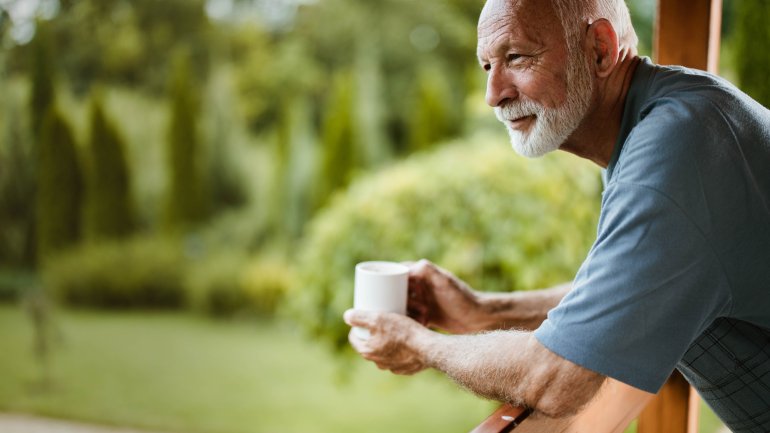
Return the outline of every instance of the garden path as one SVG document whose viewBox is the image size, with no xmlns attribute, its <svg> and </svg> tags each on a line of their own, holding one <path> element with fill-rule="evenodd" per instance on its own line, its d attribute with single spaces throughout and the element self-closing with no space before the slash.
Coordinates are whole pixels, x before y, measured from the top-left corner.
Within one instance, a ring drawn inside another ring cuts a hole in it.
<svg viewBox="0 0 770 433">
<path fill-rule="evenodd" d="M 46 418 L 28 415 L 0 413 L 0 432 L 5 433 L 149 433 L 151 432 L 115 427 L 94 425 L 90 424 Z"/>
</svg>

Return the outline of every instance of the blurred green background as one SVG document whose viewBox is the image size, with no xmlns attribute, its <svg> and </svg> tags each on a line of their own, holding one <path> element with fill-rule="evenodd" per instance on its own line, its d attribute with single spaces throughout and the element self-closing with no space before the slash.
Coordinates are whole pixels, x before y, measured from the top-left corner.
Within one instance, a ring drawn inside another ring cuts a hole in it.
<svg viewBox="0 0 770 433">
<path fill-rule="evenodd" d="M 483 102 L 484 78 L 475 61 L 475 23 L 483 2 L 478 0 L 0 0 L 0 354 L 0 410 L 175 432 L 465 432 L 485 417 L 495 405 L 476 399 L 433 371 L 405 379 L 384 373 L 350 355 L 340 314 L 352 303 L 352 270 L 356 261 L 430 258 L 482 290 L 528 290 L 570 279 L 589 248 L 594 234 L 601 190 L 598 169 L 573 157 L 557 154 L 532 162 L 511 152 L 505 132 Z M 767 106 L 770 102 L 770 51 L 755 49 L 770 42 L 770 6 L 762 0 L 725 1 L 721 73 Z M 650 54 L 654 1 L 629 1 L 644 56 Z M 706 410 L 702 431 L 714 432 L 718 425 Z"/>
</svg>

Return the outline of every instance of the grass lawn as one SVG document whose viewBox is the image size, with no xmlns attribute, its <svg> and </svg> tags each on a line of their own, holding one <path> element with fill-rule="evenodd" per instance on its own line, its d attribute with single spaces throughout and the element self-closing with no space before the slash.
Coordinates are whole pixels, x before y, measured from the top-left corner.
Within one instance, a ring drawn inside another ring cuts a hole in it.
<svg viewBox="0 0 770 433">
<path fill-rule="evenodd" d="M 389 432 L 466 432 L 491 412 L 494 406 L 459 389 L 452 383 L 434 372 L 425 372 L 409 378 L 395 376 L 378 370 L 367 363 L 355 361 L 349 367 L 347 382 L 340 380 L 342 369 L 324 347 L 304 339 L 289 327 L 272 324 L 217 322 L 191 315 L 171 313 L 142 313 L 58 312 L 57 321 L 63 340 L 57 347 L 52 360 L 53 386 L 46 393 L 34 385 L 39 375 L 31 350 L 31 326 L 18 307 L 0 305 L 0 411 L 33 413 L 110 424 L 159 429 L 174 432 L 250 433 L 269 432 L 300 433 Z"/>
<path fill-rule="evenodd" d="M 146 313 L 58 312 L 56 321 L 62 339 L 56 346 L 52 361 L 53 384 L 45 392 L 35 385 L 41 373 L 32 355 L 32 336 L 29 321 L 18 307 L 0 304 L 0 411 L 31 413 L 110 424 L 165 430 L 171 432 L 209 433 L 271 432 L 296 433 L 395 432 L 466 432 L 491 412 L 495 405 L 478 399 L 456 387 L 451 381 L 432 371 L 409 377 L 399 377 L 378 370 L 369 363 L 354 360 L 347 366 L 334 359 L 324 347 L 304 339 L 289 326 L 268 323 L 220 322 L 182 313 Z M 711 413 L 706 412 L 701 432 L 712 433 L 718 428 Z M 348 380 L 339 379 L 344 370 Z"/>
</svg>

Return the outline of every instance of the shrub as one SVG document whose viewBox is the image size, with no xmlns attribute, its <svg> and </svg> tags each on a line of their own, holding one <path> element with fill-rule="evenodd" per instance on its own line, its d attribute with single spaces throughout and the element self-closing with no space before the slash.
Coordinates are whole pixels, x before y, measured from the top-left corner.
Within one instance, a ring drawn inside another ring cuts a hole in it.
<svg viewBox="0 0 770 433">
<path fill-rule="evenodd" d="M 274 259 L 252 259 L 236 254 L 216 254 L 191 269 L 188 280 L 191 306 L 194 310 L 217 317 L 230 316 L 238 314 L 254 315 L 264 317 L 272 317 L 277 310 L 286 293 L 292 284 L 291 272 L 285 263 Z"/>
<path fill-rule="evenodd" d="M 189 238 L 183 243 L 174 238 L 150 237 L 145 236 L 118 241 L 87 244 L 55 256 L 45 264 L 43 271 L 44 284 L 55 298 L 68 305 L 114 309 L 149 308 L 179 309 L 187 308 L 217 317 L 246 314 L 270 317 L 276 312 L 290 287 L 294 284 L 291 270 L 285 262 L 273 258 L 250 257 L 236 248 L 224 253 L 222 248 L 213 248 L 201 238 Z M 0 272 L 0 288 L 3 279 Z"/>
<path fill-rule="evenodd" d="M 419 155 L 356 183 L 313 220 L 301 250 L 300 264 L 302 289 L 294 308 L 300 318 L 314 334 L 327 338 L 340 346 L 345 343 L 348 329 L 341 319 L 341 313 L 352 305 L 353 270 L 355 263 L 366 260 L 411 260 L 425 257 L 449 269 L 477 289 L 498 291 L 534 289 L 558 283 L 572 278 L 594 238 L 598 212 L 600 184 L 598 173 L 590 164 L 566 155 L 554 155 L 533 161 L 518 157 L 498 137 L 477 137 L 466 142 L 459 142 L 434 152 Z"/>
<path fill-rule="evenodd" d="M 239 279 L 246 299 L 255 312 L 265 315 L 274 314 L 280 307 L 287 295 L 296 284 L 293 270 L 281 260 L 268 258 L 264 259 L 251 261 L 244 269 Z"/>
<path fill-rule="evenodd" d="M 44 284 L 51 293 L 66 304 L 107 308 L 134 308 L 138 307 L 159 308 L 175 308 L 183 306 L 186 298 L 183 285 L 186 263 L 183 250 L 177 242 L 158 238 L 139 237 L 123 241 L 85 245 L 56 257 L 46 264 L 43 271 Z"/>
<path fill-rule="evenodd" d="M 230 254 L 216 255 L 212 258 L 204 261 L 191 268 L 186 279 L 189 297 L 188 302 L 193 310 L 214 316 L 228 316 L 244 308 L 245 302 L 245 297 L 239 283 L 239 275 L 245 263 L 245 258 L 239 255 Z"/>
</svg>

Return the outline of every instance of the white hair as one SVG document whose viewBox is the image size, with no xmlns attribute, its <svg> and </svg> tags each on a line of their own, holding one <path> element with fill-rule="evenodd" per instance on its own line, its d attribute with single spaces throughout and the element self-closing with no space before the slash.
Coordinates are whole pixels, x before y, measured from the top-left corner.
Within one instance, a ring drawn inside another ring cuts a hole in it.
<svg viewBox="0 0 770 433">
<path fill-rule="evenodd" d="M 553 6 L 563 26 L 567 43 L 571 45 L 576 43 L 585 28 L 585 24 L 589 24 L 599 19 L 605 18 L 611 23 L 617 34 L 620 46 L 632 48 L 634 52 L 639 41 L 632 24 L 629 10 L 624 0 L 552 0 Z"/>
</svg>

